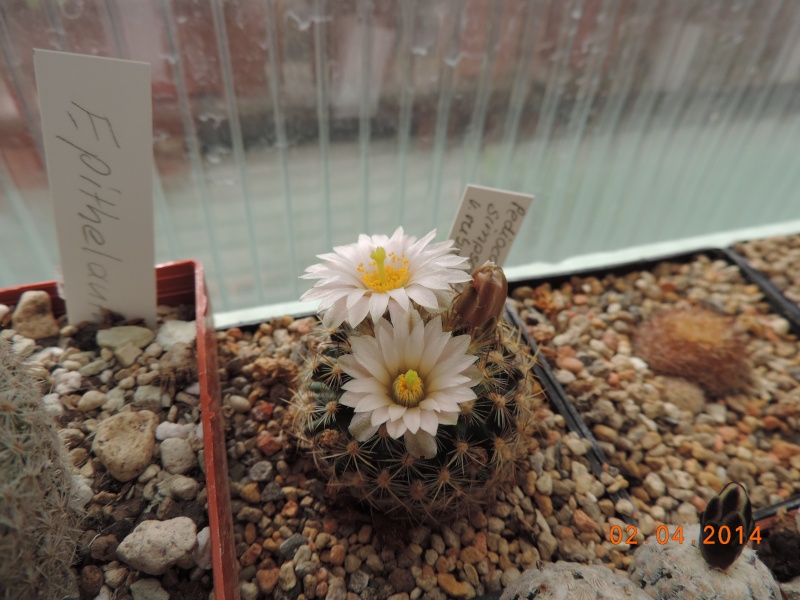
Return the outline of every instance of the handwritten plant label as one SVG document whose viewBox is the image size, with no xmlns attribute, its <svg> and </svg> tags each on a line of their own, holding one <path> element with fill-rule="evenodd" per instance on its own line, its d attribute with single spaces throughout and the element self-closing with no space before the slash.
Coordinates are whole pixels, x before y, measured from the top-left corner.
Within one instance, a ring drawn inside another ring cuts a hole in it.
<svg viewBox="0 0 800 600">
<path fill-rule="evenodd" d="M 473 269 L 490 260 L 499 266 L 503 265 L 526 214 L 533 200 L 532 196 L 508 191 L 474 185 L 468 185 L 465 191 L 449 237 L 454 240 L 461 256 L 468 257 Z"/>
<path fill-rule="evenodd" d="M 144 318 L 150 327 L 156 324 L 156 289 L 152 187 L 152 108 L 149 64 L 36 49 L 34 58 L 49 183 L 54 203 L 56 227 L 68 320 L 72 323 L 101 320 L 105 309 L 119 313 L 127 318 Z"/>
</svg>

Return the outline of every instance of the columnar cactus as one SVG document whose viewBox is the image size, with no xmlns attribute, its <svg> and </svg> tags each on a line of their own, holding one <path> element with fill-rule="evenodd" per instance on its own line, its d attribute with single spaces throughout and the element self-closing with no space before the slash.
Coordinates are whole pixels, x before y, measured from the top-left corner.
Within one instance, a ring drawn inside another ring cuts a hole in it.
<svg viewBox="0 0 800 600">
<path fill-rule="evenodd" d="M 426 247 L 434 233 L 419 241 L 397 232 L 392 238 L 363 236 L 358 243 L 336 249 L 336 253 L 322 256 L 328 263 L 309 268 L 309 275 L 323 280 L 305 297 L 322 298 L 324 328 L 310 341 L 310 355 L 298 379 L 293 432 L 311 452 L 319 469 L 328 477 L 330 494 L 344 493 L 383 512 L 422 521 L 454 517 L 490 499 L 497 485 L 513 477 L 526 444 L 521 433 L 532 418 L 531 404 L 537 389 L 531 373 L 533 361 L 509 327 L 500 320 L 508 287 L 501 269 L 490 264 L 477 269 L 472 277 L 462 271 L 465 260 L 452 254 L 452 241 Z M 451 284 L 469 282 L 458 294 Z"/>
<path fill-rule="evenodd" d="M 58 600 L 77 597 L 76 580 L 70 569 L 77 545 L 77 515 L 70 505 L 71 469 L 61 442 L 53 425 L 43 409 L 36 384 L 4 340 L 0 340 L 0 597 L 11 599 L 36 598 Z"/>
<path fill-rule="evenodd" d="M 739 483 L 729 483 L 718 496 L 711 499 L 701 517 L 701 525 L 683 526 L 682 536 L 674 535 L 664 544 L 653 535 L 635 552 L 629 573 L 630 579 L 651 596 L 663 600 L 711 600 L 723 598 L 727 600 L 780 600 L 781 592 L 770 571 L 747 546 L 754 528 L 749 500 L 745 488 Z"/>
</svg>

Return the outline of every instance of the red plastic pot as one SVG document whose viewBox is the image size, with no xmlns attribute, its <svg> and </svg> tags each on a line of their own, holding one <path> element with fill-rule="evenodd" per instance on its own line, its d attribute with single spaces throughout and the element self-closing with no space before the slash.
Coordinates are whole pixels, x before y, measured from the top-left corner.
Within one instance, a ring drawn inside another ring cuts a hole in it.
<svg viewBox="0 0 800 600">
<path fill-rule="evenodd" d="M 215 335 L 212 313 L 205 283 L 203 268 L 199 262 L 190 260 L 167 263 L 157 266 L 157 303 L 171 306 L 182 305 L 194 305 L 197 325 L 197 351 L 208 501 L 208 512 L 212 551 L 214 593 L 216 600 L 238 600 L 239 593 L 228 476 Z M 47 292 L 51 297 L 54 314 L 58 317 L 65 313 L 65 303 L 59 295 L 56 282 L 51 281 L 0 290 L 0 304 L 15 305 L 24 291 L 38 290 Z"/>
</svg>

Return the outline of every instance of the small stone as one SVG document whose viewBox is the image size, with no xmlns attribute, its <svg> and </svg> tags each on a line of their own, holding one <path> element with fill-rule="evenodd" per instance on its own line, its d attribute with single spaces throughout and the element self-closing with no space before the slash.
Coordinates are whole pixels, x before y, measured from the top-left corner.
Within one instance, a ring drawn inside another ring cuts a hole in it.
<svg viewBox="0 0 800 600">
<path fill-rule="evenodd" d="M 595 520 L 590 517 L 586 512 L 581 509 L 576 509 L 573 513 L 573 522 L 576 528 L 581 532 L 590 533 L 599 529 L 598 525 Z"/>
<path fill-rule="evenodd" d="M 281 450 L 283 446 L 281 441 L 270 433 L 268 432 L 262 432 L 257 439 L 257 445 L 260 451 L 264 453 L 267 456 L 271 456 Z"/>
<path fill-rule="evenodd" d="M 82 375 L 78 372 L 66 372 L 56 379 L 58 382 L 55 388 L 56 393 L 62 396 L 68 395 L 82 388 Z"/>
<path fill-rule="evenodd" d="M 155 436 L 157 440 L 161 441 L 172 438 L 179 438 L 188 439 L 191 435 L 195 428 L 195 425 L 190 423 L 182 424 L 165 421 L 160 423 L 156 429 Z"/>
<path fill-rule="evenodd" d="M 345 571 L 348 573 L 352 573 L 359 569 L 363 561 L 357 556 L 353 554 L 348 554 L 345 559 L 344 563 Z"/>
<path fill-rule="evenodd" d="M 159 386 L 143 385 L 142 386 L 138 386 L 134 394 L 133 402 L 136 406 L 146 408 L 157 410 L 162 405 L 162 392 Z"/>
<path fill-rule="evenodd" d="M 369 575 L 360 570 L 357 570 L 350 575 L 349 586 L 349 590 L 357 594 L 361 594 L 366 589 L 369 582 Z"/>
<path fill-rule="evenodd" d="M 585 367 L 583 363 L 578 359 L 574 357 L 562 357 L 557 360 L 557 364 L 560 368 L 576 374 L 581 372 Z"/>
<path fill-rule="evenodd" d="M 157 579 L 149 578 L 145 578 L 136 581 L 130 585 L 130 590 L 134 600 L 169 600 L 170 594 L 162 588 L 160 583 Z"/>
<path fill-rule="evenodd" d="M 180 438 L 170 438 L 163 441 L 160 448 L 162 465 L 165 470 L 170 473 L 185 474 L 196 466 L 196 455 L 188 440 Z"/>
<path fill-rule="evenodd" d="M 328 582 L 328 592 L 326 596 L 326 600 L 347 600 L 347 591 L 344 578 L 342 577 L 331 577 Z"/>
<path fill-rule="evenodd" d="M 49 294 L 43 291 L 26 291 L 21 296 L 12 315 L 12 327 L 19 335 L 35 340 L 57 336 L 59 332 L 59 328 L 52 311 L 51 300 Z"/>
<path fill-rule="evenodd" d="M 331 549 L 330 554 L 330 560 L 331 564 L 335 565 L 342 565 L 344 562 L 346 554 L 345 550 L 343 546 L 339 544 L 335 544 Z"/>
<path fill-rule="evenodd" d="M 599 441 L 603 441 L 613 443 L 617 442 L 618 436 L 618 432 L 614 428 L 601 424 L 597 424 L 593 429 L 593 430 Z"/>
<path fill-rule="evenodd" d="M 248 567 L 254 565 L 259 559 L 264 549 L 262 545 L 258 543 L 252 543 L 239 558 L 240 564 L 244 567 Z"/>
<path fill-rule="evenodd" d="M 307 538 L 296 532 L 282 543 L 279 548 L 279 552 L 283 560 L 293 559 L 298 549 L 302 546 L 307 544 L 308 542 Z"/>
<path fill-rule="evenodd" d="M 261 502 L 276 502 L 285 498 L 285 494 L 280 485 L 276 482 L 272 480 L 264 489 L 261 494 Z"/>
<path fill-rule="evenodd" d="M 63 415 L 64 411 L 64 407 L 60 397 L 57 393 L 44 395 L 42 399 L 44 409 L 47 414 L 57 419 L 59 417 Z"/>
<path fill-rule="evenodd" d="M 299 511 L 299 505 L 294 500 L 289 500 L 284 506 L 280 514 L 286 517 L 291 518 L 296 517 Z"/>
<path fill-rule="evenodd" d="M 91 487 L 93 480 L 77 473 L 73 473 L 71 478 L 70 499 L 70 506 L 81 511 L 94 497 L 94 493 Z"/>
<path fill-rule="evenodd" d="M 251 410 L 251 406 L 249 400 L 244 397 L 236 395 L 231 395 L 228 399 L 227 403 L 231 408 L 234 412 L 241 413 L 247 413 Z"/>
<path fill-rule="evenodd" d="M 179 474 L 174 474 L 164 479 L 157 484 L 158 491 L 163 495 L 171 497 L 180 500 L 192 500 L 197 496 L 199 489 L 199 484 L 195 479 Z"/>
<path fill-rule="evenodd" d="M 623 498 L 616 502 L 615 508 L 618 513 L 625 516 L 631 516 L 634 514 L 635 508 L 631 501 Z"/>
<path fill-rule="evenodd" d="M 271 463 L 267 461 L 258 461 L 248 470 L 248 476 L 255 482 L 260 482 L 271 481 L 274 477 L 274 469 Z"/>
<path fill-rule="evenodd" d="M 98 594 L 104 583 L 104 577 L 103 572 L 97 565 L 87 565 L 81 569 L 80 576 L 79 585 L 82 591 L 86 593 L 89 597 L 93 597 Z"/>
<path fill-rule="evenodd" d="M 458 581 L 452 573 L 438 573 L 436 577 L 440 587 L 450 596 L 456 598 L 469 598 L 474 591 L 468 583 Z"/>
<path fill-rule="evenodd" d="M 405 569 L 394 569 L 388 574 L 388 579 L 393 588 L 399 592 L 411 593 L 416 585 L 415 579 L 409 571 Z"/>
<path fill-rule="evenodd" d="M 143 352 L 140 347 L 131 343 L 128 343 L 114 350 L 114 354 L 119 364 L 124 368 L 132 366 Z"/>
<path fill-rule="evenodd" d="M 117 589 L 127 578 L 129 571 L 126 567 L 119 566 L 121 567 L 111 568 L 105 571 L 105 582 L 111 589 Z"/>
<path fill-rule="evenodd" d="M 478 549 L 473 546 L 467 546 L 461 551 L 460 556 L 461 560 L 465 563 L 470 564 L 476 564 L 485 558 Z"/>
<path fill-rule="evenodd" d="M 90 390 L 83 394 L 76 407 L 77 411 L 86 412 L 91 411 L 96 409 L 103 405 L 108 399 L 105 393 L 95 390 Z"/>
<path fill-rule="evenodd" d="M 211 542 L 210 527 L 205 527 L 197 534 L 196 541 L 196 546 L 192 553 L 192 557 L 196 565 L 202 569 L 210 570 L 212 567 Z"/>
<path fill-rule="evenodd" d="M 239 588 L 240 600 L 257 600 L 259 596 L 259 589 L 257 585 L 251 582 L 247 581 L 241 581 L 239 584 Z"/>
<path fill-rule="evenodd" d="M 191 557 L 191 553 L 194 549 L 197 542 L 197 533 L 195 524 L 189 517 L 178 517 L 165 521 L 147 520 L 140 523 L 120 544 L 117 550 L 117 557 L 135 569 L 154 575 L 160 575 L 167 571 L 170 567 Z"/>
<path fill-rule="evenodd" d="M 91 362 L 79 368 L 78 371 L 79 374 L 84 377 L 92 377 L 101 373 L 110 367 L 110 364 L 105 360 L 100 359 Z"/>
<path fill-rule="evenodd" d="M 552 494 L 553 490 L 553 481 L 551 476 L 546 473 L 537 479 L 535 486 L 537 490 L 542 494 L 548 496 Z"/>
<path fill-rule="evenodd" d="M 664 495 L 666 491 L 666 485 L 656 472 L 649 472 L 643 481 L 643 486 L 645 490 L 652 499 L 657 499 Z"/>
<path fill-rule="evenodd" d="M 91 542 L 90 551 L 92 558 L 102 561 L 110 561 L 116 559 L 116 551 L 119 545 L 118 539 L 113 535 L 98 536 Z"/>
<path fill-rule="evenodd" d="M 271 569 L 261 569 L 256 572 L 256 577 L 260 591 L 268 595 L 272 594 L 278 582 L 280 574 L 280 568 L 273 568 Z"/>
<path fill-rule="evenodd" d="M 282 564 L 280 568 L 279 581 L 281 589 L 285 591 L 291 590 L 298 584 L 294 570 L 294 565 L 292 561 L 289 561 Z"/>
<path fill-rule="evenodd" d="M 149 344 L 154 338 L 154 334 L 150 329 L 137 326 L 120 326 L 97 331 L 96 339 L 97 345 L 104 348 L 109 348 L 113 351 L 128 344 L 132 344 L 139 348 L 143 348 Z"/>
<path fill-rule="evenodd" d="M 150 463 L 155 445 L 154 435 L 158 418 L 154 413 L 144 410 L 143 411 L 118 413 L 103 420 L 98 427 L 92 450 L 113 477 L 119 481 L 125 482 L 136 478 Z"/>
<path fill-rule="evenodd" d="M 247 502 L 252 503 L 258 503 L 260 500 L 260 495 L 259 484 L 256 482 L 252 482 L 243 486 L 239 491 L 239 497 Z"/>
<path fill-rule="evenodd" d="M 195 321 L 190 321 L 168 320 L 163 323 L 160 328 L 156 337 L 156 342 L 163 348 L 168 350 L 176 344 L 180 343 L 192 345 L 195 342 L 197 334 L 197 326 Z"/>
</svg>

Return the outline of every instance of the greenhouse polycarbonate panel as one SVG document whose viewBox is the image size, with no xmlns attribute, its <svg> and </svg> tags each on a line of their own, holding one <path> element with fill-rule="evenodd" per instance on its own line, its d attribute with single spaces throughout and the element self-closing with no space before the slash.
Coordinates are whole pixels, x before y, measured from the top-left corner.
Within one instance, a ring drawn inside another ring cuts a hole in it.
<svg viewBox="0 0 800 600">
<path fill-rule="evenodd" d="M 448 230 L 467 182 L 534 194 L 536 200 L 506 265 L 558 261 L 571 256 L 800 218 L 800 5 L 786 0 L 402 0 L 232 0 L 82 0 L 16 0 L 0 4 L 0 241 L 0 287 L 51 278 L 58 272 L 53 211 L 45 174 L 33 66 L 33 48 L 46 48 L 151 62 L 154 111 L 154 195 L 158 260 L 197 258 L 204 263 L 215 308 L 220 311 L 294 300 L 310 284 L 297 278 L 318 254 L 356 239 L 358 232 L 391 233 L 399 224 L 418 237 L 436 226 L 442 239 Z"/>
</svg>

